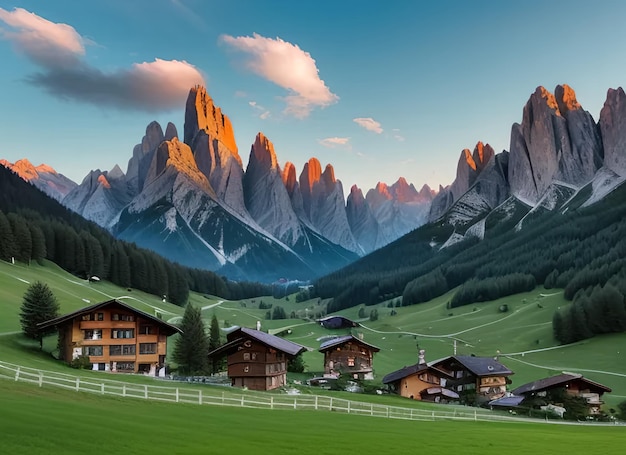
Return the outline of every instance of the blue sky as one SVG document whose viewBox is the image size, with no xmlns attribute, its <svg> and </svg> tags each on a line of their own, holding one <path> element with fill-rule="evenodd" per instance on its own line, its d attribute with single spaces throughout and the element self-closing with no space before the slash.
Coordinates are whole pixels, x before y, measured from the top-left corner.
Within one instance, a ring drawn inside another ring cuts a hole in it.
<svg viewBox="0 0 626 455">
<path fill-rule="evenodd" d="M 215 102 L 232 121 L 244 169 L 257 131 L 262 131 L 274 144 L 279 163 L 293 162 L 299 174 L 310 156 L 333 165 L 346 194 L 354 183 L 366 191 L 381 181 L 390 185 L 402 176 L 417 187 L 452 183 L 460 151 L 482 141 L 491 144 L 497 152 L 508 149 L 511 124 L 521 121 L 523 106 L 539 84 L 552 92 L 557 84 L 569 84 L 576 91 L 579 103 L 597 120 L 608 90 L 626 84 L 626 27 L 622 26 L 626 2 L 618 1 L 389 1 L 119 0 L 0 1 L 0 129 L 0 157 L 13 161 L 26 157 L 36 165 L 45 162 L 79 183 L 91 169 L 107 170 L 117 163 L 124 170 L 149 121 L 173 122 L 182 136 L 187 85 L 203 81 Z"/>
</svg>

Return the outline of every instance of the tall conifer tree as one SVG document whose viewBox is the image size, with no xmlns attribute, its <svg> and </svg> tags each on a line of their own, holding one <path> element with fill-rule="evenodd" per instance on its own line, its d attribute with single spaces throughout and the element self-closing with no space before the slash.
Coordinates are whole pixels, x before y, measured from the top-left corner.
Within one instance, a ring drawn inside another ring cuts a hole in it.
<svg viewBox="0 0 626 455">
<path fill-rule="evenodd" d="M 54 295 L 47 284 L 37 281 L 30 286 L 25 293 L 20 312 L 20 321 L 24 335 L 29 338 L 38 340 L 40 344 L 41 349 L 43 336 L 55 330 L 40 330 L 37 325 L 38 324 L 58 317 L 59 305 Z"/>
</svg>

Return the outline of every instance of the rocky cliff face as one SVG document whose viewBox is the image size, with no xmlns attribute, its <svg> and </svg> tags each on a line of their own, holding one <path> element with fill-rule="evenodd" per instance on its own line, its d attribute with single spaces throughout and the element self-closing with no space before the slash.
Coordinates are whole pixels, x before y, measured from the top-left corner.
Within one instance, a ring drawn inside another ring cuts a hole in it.
<svg viewBox="0 0 626 455">
<path fill-rule="evenodd" d="M 607 98 L 601 111 L 599 122 L 604 149 L 604 165 L 608 168 L 622 177 L 626 177 L 626 94 L 621 87 L 617 89 L 608 89 Z"/>
<path fill-rule="evenodd" d="M 555 96 L 542 87 L 538 87 L 524 107 L 522 123 L 513 125 L 511 134 L 509 180 L 512 194 L 525 201 L 535 204 L 542 196 L 553 181 L 557 180 L 569 184 L 580 186 L 590 181 L 602 162 L 602 143 L 597 126 L 589 113 L 583 110 L 576 99 L 574 91 L 566 85 L 556 87 Z"/>
<path fill-rule="evenodd" d="M 246 208 L 254 220 L 264 229 L 275 237 L 288 245 L 293 246 L 303 234 L 300 222 L 291 204 L 291 200 L 287 188 L 283 182 L 273 145 L 262 133 L 258 133 L 251 150 L 247 168 L 243 180 L 243 184 Z"/>
<path fill-rule="evenodd" d="M 186 104 L 184 134 L 184 142 L 188 144 L 192 150 L 199 169 L 206 175 L 215 192 L 220 200 L 245 218 L 251 219 L 245 207 L 242 183 L 243 177 L 242 161 L 239 155 L 230 119 L 222 113 L 220 108 L 215 106 L 211 98 L 204 87 L 194 87 L 190 92 Z"/>
<path fill-rule="evenodd" d="M 389 239 L 383 237 L 381 228 L 362 192 L 356 185 L 353 185 L 347 198 L 346 211 L 349 225 L 355 239 L 363 250 L 368 253 L 389 243 Z"/>
<path fill-rule="evenodd" d="M 78 185 L 75 182 L 61 174 L 57 173 L 55 169 L 50 166 L 43 164 L 35 167 L 26 159 L 19 160 L 14 163 L 11 163 L 4 159 L 0 159 L 0 165 L 5 166 L 24 180 L 29 182 L 55 200 L 60 201 L 73 189 Z"/>
</svg>

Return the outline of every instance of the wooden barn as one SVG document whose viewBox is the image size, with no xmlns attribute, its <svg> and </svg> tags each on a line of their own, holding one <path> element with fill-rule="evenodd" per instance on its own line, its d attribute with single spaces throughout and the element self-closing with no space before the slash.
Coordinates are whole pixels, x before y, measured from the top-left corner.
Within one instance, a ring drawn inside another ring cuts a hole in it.
<svg viewBox="0 0 626 455">
<path fill-rule="evenodd" d="M 167 337 L 176 333 L 180 333 L 180 329 L 157 318 L 134 308 L 118 300 L 107 300 L 39 324 L 41 328 L 57 327 L 59 335 L 60 358 L 68 363 L 80 356 L 88 356 L 94 370 L 117 372 L 144 373 L 154 376 L 158 374 L 165 375 L 164 367 L 167 348 Z"/>
<path fill-rule="evenodd" d="M 208 354 L 210 358 L 221 358 L 227 355 L 228 374 L 232 385 L 238 387 L 245 387 L 252 390 L 271 390 L 286 385 L 287 361 L 307 349 L 300 345 L 276 336 L 257 330 L 241 327 L 229 333 L 225 344 Z"/>
<path fill-rule="evenodd" d="M 373 379 L 373 356 L 375 352 L 380 352 L 379 348 L 363 341 L 351 335 L 332 338 L 322 343 L 319 349 L 324 355 L 324 376 L 337 377 L 341 374 L 345 374 L 349 375 L 355 379 Z"/>
<path fill-rule="evenodd" d="M 387 385 L 388 389 L 392 392 L 411 399 L 442 403 L 459 400 L 459 396 L 456 392 L 446 388 L 449 380 L 452 379 L 452 374 L 428 365 L 425 360 L 424 350 L 420 350 L 419 354 L 418 363 L 410 366 L 406 366 L 401 369 L 388 374 L 382 380 L 383 384 Z"/>
</svg>

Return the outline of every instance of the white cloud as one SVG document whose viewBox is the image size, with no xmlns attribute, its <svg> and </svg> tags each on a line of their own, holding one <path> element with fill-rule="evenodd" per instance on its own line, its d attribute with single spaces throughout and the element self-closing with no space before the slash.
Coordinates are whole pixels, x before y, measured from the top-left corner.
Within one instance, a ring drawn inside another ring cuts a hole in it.
<svg viewBox="0 0 626 455">
<path fill-rule="evenodd" d="M 405 137 L 402 136 L 398 134 L 396 134 L 393 136 L 397 141 L 401 142 L 405 141 Z"/>
<path fill-rule="evenodd" d="M 338 147 L 349 147 L 349 143 L 350 137 L 330 137 L 328 138 L 317 140 L 320 144 L 326 147 L 333 148 Z"/>
<path fill-rule="evenodd" d="M 263 120 L 267 119 L 270 115 L 270 112 L 268 111 L 264 111 L 260 116 L 259 114 L 259 118 Z"/>
<path fill-rule="evenodd" d="M 259 116 L 259 118 L 263 120 L 267 119 L 270 115 L 270 112 L 264 107 L 260 105 L 255 101 L 249 101 L 248 104 L 253 108 L 258 111 L 262 111 L 262 112 Z"/>
<path fill-rule="evenodd" d="M 2 36 L 12 42 L 19 51 L 38 64 L 49 68 L 53 68 L 78 62 L 79 58 L 85 54 L 84 40 L 78 32 L 70 25 L 59 23 L 54 23 L 21 8 L 15 8 L 10 12 L 0 7 L 0 20 L 9 26 L 11 30 L 0 29 Z"/>
<path fill-rule="evenodd" d="M 266 38 L 255 33 L 252 37 L 248 36 L 235 37 L 228 35 L 221 35 L 220 40 L 234 49 L 249 54 L 245 64 L 251 71 L 283 88 L 287 89 L 289 93 L 284 99 L 287 104 L 285 113 L 301 118 L 307 117 L 314 107 L 326 107 L 337 102 L 339 97 L 331 92 L 319 75 L 319 71 L 314 60 L 309 53 L 304 51 L 297 46 L 278 38 L 274 39 Z"/>
<path fill-rule="evenodd" d="M 377 134 L 382 134 L 383 130 L 380 123 L 376 121 L 372 118 L 354 118 L 353 121 L 362 127 Z"/>
<path fill-rule="evenodd" d="M 27 56 L 44 70 L 31 75 L 26 79 L 33 84 L 41 87 L 57 97 L 123 109 L 142 110 L 151 112 L 181 107 L 191 87 L 198 84 L 204 84 L 204 77 L 194 66 L 184 61 L 156 59 L 152 62 L 135 63 L 130 69 L 120 69 L 110 72 L 104 72 L 87 64 L 81 60 L 85 53 L 84 43 L 88 41 L 78 34 L 74 28 L 68 25 L 54 23 L 23 9 L 17 8 L 10 12 L 0 8 L 0 20 L 11 27 L 13 31 L 0 29 L 0 33 L 14 44 L 19 51 Z"/>
</svg>

